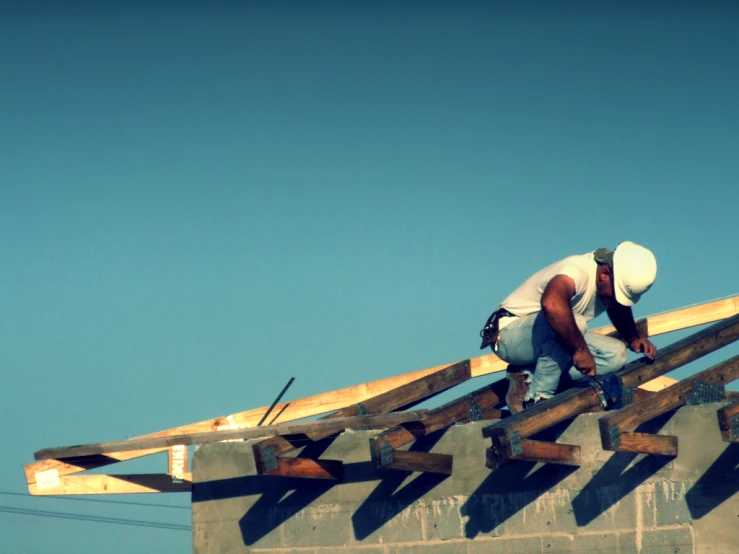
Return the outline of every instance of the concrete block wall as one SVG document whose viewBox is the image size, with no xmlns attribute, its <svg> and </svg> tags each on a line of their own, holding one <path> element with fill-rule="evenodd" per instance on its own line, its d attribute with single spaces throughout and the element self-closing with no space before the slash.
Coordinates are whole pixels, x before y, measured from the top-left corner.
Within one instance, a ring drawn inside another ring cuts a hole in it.
<svg viewBox="0 0 739 554">
<path fill-rule="evenodd" d="M 204 445 L 196 450 L 193 462 L 193 551 L 197 554 L 261 552 L 279 554 L 435 554 L 603 552 L 614 553 L 684 554 L 688 553 L 739 554 L 739 445 L 721 442 L 715 412 L 722 404 L 681 408 L 655 422 L 644 431 L 678 435 L 680 453 L 676 459 L 602 451 L 599 443 L 598 414 L 585 414 L 548 432 L 541 438 L 582 445 L 583 463 L 580 468 L 513 462 L 492 472 L 485 467 L 484 453 L 490 442 L 480 434 L 486 422 L 458 425 L 419 442 L 412 448 L 455 455 L 452 477 L 374 469 L 370 461 L 368 441 L 373 431 L 347 432 L 325 446 L 322 458 L 344 460 L 346 473 L 344 482 L 256 476 L 250 442 L 229 442 Z"/>
</svg>

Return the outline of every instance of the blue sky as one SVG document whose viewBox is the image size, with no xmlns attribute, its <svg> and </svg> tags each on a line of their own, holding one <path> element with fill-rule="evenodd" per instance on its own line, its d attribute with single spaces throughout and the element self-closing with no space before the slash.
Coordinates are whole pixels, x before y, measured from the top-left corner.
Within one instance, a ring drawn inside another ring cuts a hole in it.
<svg viewBox="0 0 739 554">
<path fill-rule="evenodd" d="M 286 400 L 480 355 L 478 331 L 493 308 L 530 273 L 563 256 L 631 240 L 652 248 L 660 265 L 656 284 L 634 310 L 639 317 L 738 293 L 736 248 L 739 165 L 739 18 L 729 2 L 597 4 L 526 2 L 275 2 L 5 3 L 0 20 L 0 365 L 1 378 L 0 536 L 9 552 L 99 552 L 101 537 L 109 554 L 137 551 L 184 552 L 190 545 L 188 499 L 184 496 L 101 497 L 98 501 L 27 497 L 22 467 L 42 447 L 124 438 L 269 404 L 290 377 L 296 378 Z M 31 515 L 31 510 L 173 524 L 175 530 Z M 111 472 L 165 471 L 167 460 L 157 457 L 114 467 Z M 739 352 L 736 345 L 673 374 L 679 378 Z M 656 340 L 660 347 L 686 334 Z M 453 395 L 483 386 L 478 380 Z"/>
</svg>

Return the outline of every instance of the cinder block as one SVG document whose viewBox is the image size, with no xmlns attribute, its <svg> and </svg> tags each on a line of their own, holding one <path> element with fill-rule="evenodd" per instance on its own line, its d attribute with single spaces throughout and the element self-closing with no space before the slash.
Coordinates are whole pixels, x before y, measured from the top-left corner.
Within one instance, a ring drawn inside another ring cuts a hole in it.
<svg viewBox="0 0 739 554">
<path fill-rule="evenodd" d="M 576 508 L 575 515 L 579 524 L 578 533 L 584 533 L 616 531 L 623 529 L 633 529 L 637 528 L 636 516 L 637 512 L 636 505 L 636 495 L 633 491 L 625 494 L 621 487 L 613 486 L 592 490 L 582 490 L 573 504 Z"/>
<path fill-rule="evenodd" d="M 282 539 L 282 527 L 284 524 L 284 515 L 278 508 L 274 507 L 269 508 L 263 511 L 253 509 L 253 507 L 248 507 L 240 520 L 234 523 L 234 528 L 229 527 L 224 529 L 224 532 L 228 529 L 228 533 L 232 533 L 236 535 L 245 543 L 250 547 L 257 548 L 279 548 L 284 546 Z"/>
<path fill-rule="evenodd" d="M 527 498 L 513 492 L 510 496 L 515 501 L 505 503 L 503 509 L 508 510 L 518 502 L 527 502 L 524 506 L 505 520 L 502 526 L 504 535 L 538 535 L 545 536 L 553 534 L 575 534 L 579 531 L 571 501 L 576 492 L 565 489 L 556 488 L 544 494 L 530 493 Z"/>
<path fill-rule="evenodd" d="M 386 554 L 468 554 L 468 549 L 466 541 L 447 541 L 436 543 L 427 543 L 416 545 L 391 545 L 387 546 Z"/>
<path fill-rule="evenodd" d="M 281 546 L 285 548 L 302 547 L 344 546 L 352 542 L 351 523 L 351 511 L 348 507 L 338 506 L 319 506 L 302 510 L 290 518 L 282 527 Z"/>
<path fill-rule="evenodd" d="M 428 541 L 443 540 L 465 539 L 465 522 L 460 512 L 460 503 L 454 498 L 442 499 L 436 501 L 426 502 L 419 507 L 423 512 L 424 540 Z"/>
<path fill-rule="evenodd" d="M 339 547 L 328 547 L 324 548 L 320 547 L 309 553 L 310 554 L 335 554 L 386 554 L 386 547 L 381 545 L 373 545 L 367 546 L 353 545 L 355 546 Z M 281 554 L 280 552 L 275 554 Z"/>
<path fill-rule="evenodd" d="M 578 552 L 607 552 L 614 553 L 618 552 L 618 533 L 614 532 L 608 533 L 600 533 L 594 533 L 577 535 L 549 536 L 543 536 L 543 553 L 548 554 Z"/>
<path fill-rule="evenodd" d="M 695 546 L 691 530 L 688 526 L 664 529 L 646 530 L 639 533 L 634 531 L 619 533 L 618 542 L 618 554 L 692 554 Z"/>
<path fill-rule="evenodd" d="M 686 492 L 690 486 L 684 483 L 666 482 L 654 484 L 654 497 L 656 521 L 656 526 L 659 527 L 687 523 L 692 519 L 688 505 L 685 498 Z"/>
<path fill-rule="evenodd" d="M 694 550 L 694 542 L 692 533 L 690 527 L 679 527 L 681 528 L 663 529 L 642 532 L 642 538 L 640 554 L 679 554 L 692 553 Z"/>
<path fill-rule="evenodd" d="M 242 536 L 234 522 L 228 522 L 224 524 L 215 523 L 205 524 L 193 524 L 193 546 L 192 550 L 193 554 L 208 554 L 214 552 L 226 554 L 246 554 L 250 551 L 250 547 L 245 544 Z M 270 544 L 278 546 L 279 541 L 272 541 Z"/>
<path fill-rule="evenodd" d="M 389 502 L 378 502 L 362 507 L 346 517 L 346 523 L 353 528 L 352 544 L 403 544 L 423 541 L 423 510 L 416 504 L 405 506 Z"/>
<path fill-rule="evenodd" d="M 484 539 L 472 541 L 468 543 L 468 554 L 487 554 L 497 552 L 508 554 L 542 554 L 542 537 L 527 537 L 525 538 L 506 538 Z"/>
</svg>

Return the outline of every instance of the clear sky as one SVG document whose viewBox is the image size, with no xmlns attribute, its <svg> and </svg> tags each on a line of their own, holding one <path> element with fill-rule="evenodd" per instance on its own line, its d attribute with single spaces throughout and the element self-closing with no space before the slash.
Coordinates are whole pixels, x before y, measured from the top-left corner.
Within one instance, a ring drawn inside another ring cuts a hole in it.
<svg viewBox="0 0 739 554">
<path fill-rule="evenodd" d="M 660 264 L 657 282 L 634 310 L 639 317 L 738 293 L 739 258 L 736 250 L 739 167 L 739 10 L 730 2 L 555 3 L 539 2 L 271 2 L 4 2 L 0 11 L 0 433 L 0 551 L 9 553 L 186 552 L 190 547 L 188 499 L 184 494 L 84 499 L 28 498 L 22 468 L 39 448 L 128 437 L 269 404 L 291 376 L 296 378 L 286 400 L 480 355 L 478 331 L 496 304 L 530 273 L 564 256 L 632 240 L 652 248 Z M 166 472 L 162 456 L 108 468 L 112 472 Z M 673 374 L 679 378 L 739 352 L 736 345 Z M 655 340 L 662 347 L 687 333 Z M 454 396 L 485 384 L 477 379 Z"/>
</svg>

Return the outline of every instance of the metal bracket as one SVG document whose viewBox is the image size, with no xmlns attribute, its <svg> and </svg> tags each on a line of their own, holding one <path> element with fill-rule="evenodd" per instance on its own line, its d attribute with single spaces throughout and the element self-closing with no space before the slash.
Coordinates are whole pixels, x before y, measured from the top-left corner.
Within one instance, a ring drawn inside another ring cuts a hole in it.
<svg viewBox="0 0 739 554">
<path fill-rule="evenodd" d="M 393 449 L 392 445 L 390 441 L 384 441 L 380 443 L 380 461 L 382 466 L 390 465 L 393 461 Z"/>
<path fill-rule="evenodd" d="M 362 403 L 357 403 L 358 411 L 358 415 L 361 416 L 366 416 L 370 415 L 365 408 Z M 357 427 L 354 429 L 358 431 L 365 430 L 371 430 L 374 428 L 371 424 L 367 426 L 361 427 Z"/>
<path fill-rule="evenodd" d="M 634 388 L 622 388 L 621 402 L 619 406 L 624 407 L 633 404 L 635 400 L 634 395 Z"/>
<path fill-rule="evenodd" d="M 273 446 L 270 446 L 261 451 L 261 455 L 265 473 L 268 473 L 276 469 L 277 469 L 278 465 Z"/>
<path fill-rule="evenodd" d="M 482 410 L 480 406 L 475 402 L 472 394 L 466 395 L 468 399 L 467 412 L 467 420 L 471 422 L 482 421 Z"/>
<path fill-rule="evenodd" d="M 692 393 L 686 397 L 686 405 L 698 405 L 725 401 L 725 389 L 724 385 L 695 380 L 692 384 Z"/>
<path fill-rule="evenodd" d="M 608 429 L 608 438 L 611 448 L 615 449 L 621 446 L 621 431 L 618 425 L 610 425 Z"/>
<path fill-rule="evenodd" d="M 519 431 L 511 431 L 508 441 L 510 446 L 511 456 L 517 456 L 523 454 L 522 441 Z"/>
<path fill-rule="evenodd" d="M 739 414 L 735 414 L 729 418 L 729 427 L 731 431 L 733 437 L 739 438 Z"/>
<path fill-rule="evenodd" d="M 623 396 L 623 386 L 621 378 L 615 374 L 608 374 L 600 382 L 608 399 L 609 405 L 615 405 L 620 401 Z"/>
<path fill-rule="evenodd" d="M 594 377 L 590 378 L 590 383 L 593 389 L 597 392 L 601 406 L 605 409 L 619 404 L 623 395 L 623 387 L 620 377 L 614 374 L 610 374 L 601 379 Z"/>
</svg>

